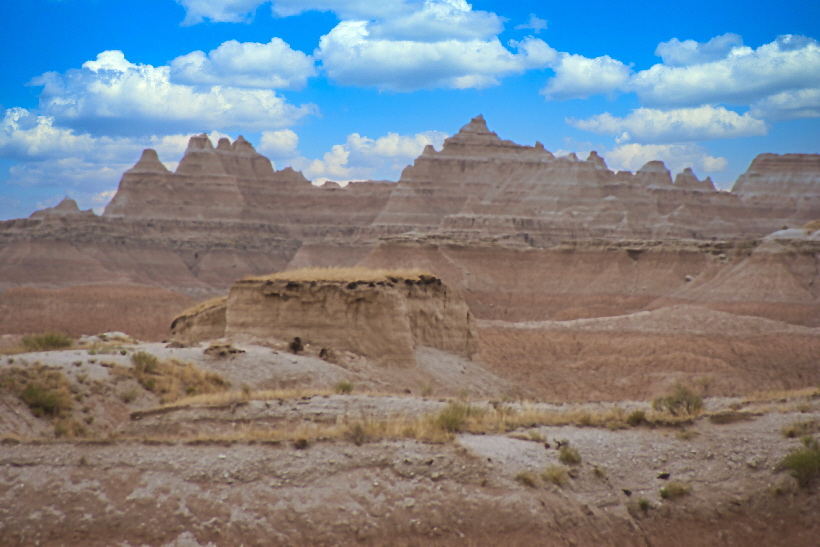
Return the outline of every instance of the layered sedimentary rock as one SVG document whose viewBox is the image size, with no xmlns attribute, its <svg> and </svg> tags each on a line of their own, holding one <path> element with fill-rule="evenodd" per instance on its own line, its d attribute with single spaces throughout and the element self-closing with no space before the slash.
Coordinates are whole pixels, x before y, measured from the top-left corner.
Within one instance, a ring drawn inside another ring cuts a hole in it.
<svg viewBox="0 0 820 547">
<path fill-rule="evenodd" d="M 472 315 L 460 295 L 442 283 L 440 279 L 430 275 L 355 269 L 334 271 L 330 280 L 298 270 L 269 277 L 241 279 L 232 286 L 226 301 L 214 301 L 186 312 L 173 321 L 174 335 L 187 342 L 225 336 L 293 341 L 297 336 L 302 342 L 337 350 L 345 350 L 377 360 L 383 364 L 403 367 L 415 365 L 414 350 L 420 346 L 430 347 L 470 358 L 477 348 Z"/>
<path fill-rule="evenodd" d="M 759 155 L 731 192 L 716 191 L 711 179 L 699 180 L 690 168 L 674 176 L 661 162 L 651 161 L 635 173 L 611 171 L 599 155 L 555 157 L 539 143 L 526 147 L 498 137 L 479 115 L 448 140 L 439 152 L 429 145 L 396 183 L 369 182 L 315 186 L 293 169 L 277 170 L 244 139 L 211 141 L 205 135 L 193 136 L 176 172 L 169 172 L 153 150 L 146 150 L 136 164 L 123 175 L 118 192 L 101 217 L 78 209 L 72 199 L 23 219 L 0 222 L 0 290 L 24 285 L 50 289 L 89 283 L 121 283 L 157 286 L 202 299 L 223 293 L 237 278 L 290 268 L 314 266 L 352 266 L 360 262 L 383 267 L 414 265 L 403 261 L 424 258 L 420 264 L 462 291 L 476 314 L 482 318 L 557 319 L 628 313 L 648 307 L 692 302 L 726 311 L 757 314 L 807 325 L 816 325 L 815 296 L 807 273 L 814 267 L 814 236 L 805 235 L 796 243 L 790 231 L 820 217 L 820 154 Z M 790 239 L 785 252 L 750 255 L 764 236 Z M 751 274 L 759 268 L 778 278 L 771 291 L 761 285 L 770 274 Z M 733 297 L 728 287 L 745 287 Z"/>
<path fill-rule="evenodd" d="M 222 137 L 215 148 L 206 134 L 191 137 L 187 150 L 175 172 L 171 173 L 159 160 L 155 151 L 147 149 L 135 166 L 124 173 L 117 193 L 105 210 L 104 217 L 171 219 L 224 220 L 277 224 L 294 235 L 315 234 L 367 226 L 382 208 L 393 185 L 379 182 L 352 183 L 343 188 L 338 185 L 313 186 L 301 173 L 288 168 L 278 171 L 274 170 L 270 160 L 258 153 L 249 142 L 240 136 L 233 143 Z"/>
</svg>

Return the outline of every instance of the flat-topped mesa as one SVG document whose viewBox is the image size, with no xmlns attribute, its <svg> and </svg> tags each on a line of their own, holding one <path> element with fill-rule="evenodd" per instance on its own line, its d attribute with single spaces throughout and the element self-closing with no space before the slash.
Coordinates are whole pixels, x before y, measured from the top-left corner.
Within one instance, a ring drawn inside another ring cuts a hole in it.
<svg viewBox="0 0 820 547">
<path fill-rule="evenodd" d="M 176 319 L 172 328 L 175 336 L 190 342 L 202 336 L 226 335 L 234 338 L 273 339 L 289 342 L 295 338 L 319 348 L 348 351 L 376 360 L 385 365 L 406 367 L 415 365 L 415 348 L 422 346 L 431 347 L 470 358 L 477 349 L 473 318 L 460 294 L 446 286 L 436 276 L 416 271 L 391 271 L 360 268 L 311 268 L 282 272 L 268 276 L 241 279 L 232 286 L 226 302 L 219 301 L 185 312 Z M 224 309 L 224 323 L 218 318 Z M 225 332 L 217 332 L 223 324 Z"/>
<path fill-rule="evenodd" d="M 710 177 L 707 177 L 702 181 L 698 179 L 691 168 L 687 167 L 680 173 L 676 177 L 673 184 L 674 188 L 689 190 L 703 191 L 710 192 L 715 192 L 716 190 Z"/>
<path fill-rule="evenodd" d="M 80 210 L 76 201 L 66 196 L 58 205 L 40 210 L 36 211 L 31 214 L 29 218 L 46 218 L 65 217 L 69 216 L 74 217 L 90 216 L 92 217 L 96 216 L 91 209 L 85 210 Z"/>
<path fill-rule="evenodd" d="M 756 156 L 745 173 L 739 176 L 731 191 L 742 196 L 765 195 L 816 196 L 820 195 L 820 154 L 786 154 L 782 155 L 767 153 Z"/>
</svg>

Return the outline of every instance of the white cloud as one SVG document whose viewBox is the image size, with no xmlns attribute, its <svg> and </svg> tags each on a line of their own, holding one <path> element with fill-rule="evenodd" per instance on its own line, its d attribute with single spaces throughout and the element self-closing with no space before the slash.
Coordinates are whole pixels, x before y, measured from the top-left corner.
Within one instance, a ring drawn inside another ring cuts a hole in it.
<svg viewBox="0 0 820 547">
<path fill-rule="evenodd" d="M 713 173 L 725 170 L 728 165 L 726 158 L 711 156 L 705 148 L 699 145 L 690 143 L 678 144 L 654 144 L 644 145 L 633 143 L 623 145 L 612 150 L 605 154 L 605 160 L 610 169 L 617 170 L 623 170 L 635 172 L 648 162 L 655 160 L 663 161 L 673 175 L 680 172 L 687 167 L 707 173 Z"/>
<path fill-rule="evenodd" d="M 85 130 L 92 134 L 125 135 L 198 131 L 205 129 L 240 129 L 248 131 L 285 127 L 294 124 L 302 118 L 317 111 L 314 105 L 293 106 L 270 90 L 216 86 L 204 88 L 174 84 L 170 80 L 170 66 L 139 65 L 128 62 L 121 51 L 106 51 L 99 54 L 95 61 L 86 62 L 81 69 L 72 69 L 63 74 L 49 72 L 33 80 L 31 84 L 44 86 L 40 99 L 40 108 L 46 114 L 53 117 L 59 125 Z"/>
<path fill-rule="evenodd" d="M 370 36 L 380 39 L 431 42 L 449 39 L 468 40 L 480 40 L 499 34 L 503 29 L 503 19 L 493 13 L 482 11 L 473 11 L 472 6 L 464 0 L 426 0 L 420 8 L 405 15 L 383 19 L 369 26 Z"/>
<path fill-rule="evenodd" d="M 751 114 L 757 117 L 775 120 L 782 120 L 802 118 L 811 118 L 820 117 L 820 87 L 816 88 L 788 91 L 770 96 L 752 104 Z"/>
<path fill-rule="evenodd" d="M 258 7 L 268 0 L 176 0 L 186 11 L 186 16 L 182 24 L 187 26 L 200 23 L 207 19 L 216 22 L 246 22 L 250 20 Z"/>
<path fill-rule="evenodd" d="M 795 90 L 820 88 L 820 46 L 814 39 L 788 35 L 755 49 L 735 45 L 719 60 L 684 66 L 669 66 L 665 64 L 658 64 L 633 76 L 627 89 L 636 92 L 643 104 L 650 106 L 694 105 L 719 103 L 744 105 L 771 95 Z"/>
<path fill-rule="evenodd" d="M 258 149 L 260 153 L 274 159 L 291 158 L 295 157 L 298 153 L 297 149 L 298 143 L 298 135 L 293 131 L 288 129 L 277 131 L 263 131 Z"/>
<path fill-rule="evenodd" d="M 426 145 L 430 144 L 436 147 L 441 147 L 447 134 L 435 130 L 411 135 L 400 135 L 392 132 L 375 140 L 357 133 L 349 134 L 345 143 L 335 145 L 320 159 L 311 160 L 302 159 L 293 163 L 295 168 L 303 169 L 306 177 L 315 181 L 333 180 L 339 182 L 352 180 L 381 179 L 396 179 L 402 169 L 420 155 Z"/>
<path fill-rule="evenodd" d="M 534 34 L 539 34 L 541 30 L 545 30 L 547 27 L 547 21 L 539 18 L 534 14 L 530 14 L 530 17 L 527 23 L 523 24 L 520 24 L 515 27 L 516 30 L 529 29 L 533 30 Z"/>
<path fill-rule="evenodd" d="M 290 89 L 300 89 L 304 87 L 308 78 L 314 76 L 316 72 L 313 59 L 302 52 L 291 49 L 289 45 L 279 38 L 273 38 L 269 43 L 265 44 L 251 42 L 241 43 L 235 40 L 227 41 L 207 54 L 199 50 L 176 58 L 170 64 L 170 80 L 173 84 L 248 87 Z"/>
<path fill-rule="evenodd" d="M 632 71 L 631 67 L 606 55 L 592 59 L 579 55 L 562 53 L 557 64 L 552 65 L 556 75 L 548 80 L 547 85 L 539 92 L 548 99 L 558 99 L 585 98 L 597 94 L 610 94 L 624 87 L 629 80 Z"/>
<path fill-rule="evenodd" d="M 728 33 L 711 39 L 705 43 L 700 43 L 693 40 L 687 40 L 681 41 L 676 38 L 659 44 L 656 49 L 655 54 L 663 59 L 664 66 L 685 66 L 717 61 L 725 59 L 734 48 L 743 46 L 742 38 L 738 34 Z"/>
<path fill-rule="evenodd" d="M 643 143 L 664 143 L 732 138 L 748 136 L 765 135 L 769 129 L 764 122 L 751 116 L 748 112 L 741 115 L 722 107 L 703 106 L 695 108 L 677 109 L 668 111 L 644 108 L 634 110 L 624 118 L 615 117 L 608 113 L 593 116 L 585 120 L 566 119 L 567 123 L 577 128 L 599 134 L 619 135 L 618 142 L 636 141 Z"/>
<path fill-rule="evenodd" d="M 513 53 L 504 47 L 497 38 L 486 40 L 448 40 L 436 42 L 422 42 L 375 39 L 371 37 L 367 23 L 363 21 L 343 21 L 322 38 L 314 55 L 322 61 L 324 69 L 331 78 L 344 85 L 373 86 L 394 91 L 407 91 L 424 88 L 482 88 L 498 84 L 500 77 L 523 72 L 528 69 L 545 67 L 555 59 L 556 52 L 541 40 L 529 37 L 519 42 L 510 42 L 519 53 Z"/>
</svg>

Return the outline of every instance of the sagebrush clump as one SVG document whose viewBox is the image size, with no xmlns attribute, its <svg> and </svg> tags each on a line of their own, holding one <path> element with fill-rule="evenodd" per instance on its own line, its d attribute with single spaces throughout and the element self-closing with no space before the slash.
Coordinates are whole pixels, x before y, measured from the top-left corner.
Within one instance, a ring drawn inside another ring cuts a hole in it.
<svg viewBox="0 0 820 547">
<path fill-rule="evenodd" d="M 691 416 L 699 414 L 703 409 L 703 401 L 701 396 L 696 394 L 686 387 L 678 384 L 671 395 L 655 399 L 652 404 L 653 408 L 658 411 L 665 410 L 669 412 L 672 416 L 687 415 Z"/>
<path fill-rule="evenodd" d="M 817 439 L 812 436 L 808 435 L 802 438 L 803 446 L 790 452 L 779 464 L 779 468 L 787 470 L 797 481 L 800 486 L 805 488 L 810 486 L 820 474 L 820 444 Z"/>
<path fill-rule="evenodd" d="M 69 348 L 72 344 L 72 339 L 63 334 L 52 332 L 42 334 L 25 336 L 22 338 L 22 344 L 25 350 L 29 352 L 35 352 L 48 351 Z"/>
</svg>

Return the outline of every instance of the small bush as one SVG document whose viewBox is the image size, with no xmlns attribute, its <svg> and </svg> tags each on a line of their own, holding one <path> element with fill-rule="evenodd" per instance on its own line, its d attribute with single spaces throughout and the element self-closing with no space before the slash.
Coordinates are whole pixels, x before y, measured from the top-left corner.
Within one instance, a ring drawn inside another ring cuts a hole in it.
<svg viewBox="0 0 820 547">
<path fill-rule="evenodd" d="M 367 441 L 368 437 L 366 430 L 363 424 L 357 423 L 350 427 L 348 432 L 348 436 L 353 443 L 357 446 L 361 446 L 363 444 Z"/>
<path fill-rule="evenodd" d="M 349 394 L 353 392 L 354 387 L 352 382 L 344 380 L 339 382 L 335 385 L 335 389 L 336 393 L 341 394 Z"/>
<path fill-rule="evenodd" d="M 132 388 L 132 389 L 125 391 L 120 394 L 120 398 L 123 403 L 128 404 L 135 400 L 137 398 L 138 394 L 137 390 Z"/>
<path fill-rule="evenodd" d="M 546 482 L 550 482 L 560 487 L 564 486 L 568 479 L 567 470 L 563 466 L 552 465 L 545 468 L 541 475 L 542 479 Z"/>
<path fill-rule="evenodd" d="M 35 416 L 40 417 L 44 415 L 53 416 L 57 416 L 70 409 L 71 405 L 70 394 L 65 390 L 53 385 L 45 385 L 35 381 L 27 384 L 24 388 L 21 394 L 21 398 L 29 407 L 31 411 Z"/>
<path fill-rule="evenodd" d="M 783 435 L 789 438 L 796 438 L 805 436 L 818 431 L 818 424 L 816 420 L 808 420 L 804 421 L 800 421 L 794 422 L 784 427 L 782 430 Z"/>
<path fill-rule="evenodd" d="M 573 465 L 581 463 L 582 459 L 579 452 L 576 448 L 567 444 L 560 447 L 559 452 L 559 461 L 564 464 Z"/>
<path fill-rule="evenodd" d="M 636 427 L 646 422 L 646 416 L 643 410 L 638 409 L 631 412 L 627 418 L 627 424 L 632 427 Z"/>
<path fill-rule="evenodd" d="M 702 397 L 696 394 L 686 387 L 678 385 L 671 395 L 655 399 L 652 404 L 653 408 L 658 411 L 665 410 L 669 412 L 672 416 L 687 415 L 698 415 L 703 409 Z"/>
<path fill-rule="evenodd" d="M 467 421 L 468 416 L 473 412 L 472 408 L 468 404 L 461 402 L 451 402 L 446 408 L 439 413 L 435 420 L 436 425 L 446 432 L 453 433 L 460 432 L 464 427 Z"/>
<path fill-rule="evenodd" d="M 153 355 L 143 351 L 138 352 L 133 354 L 131 358 L 132 363 L 138 374 L 159 374 L 159 359 Z"/>
<path fill-rule="evenodd" d="M 51 332 L 46 334 L 24 336 L 22 340 L 22 344 L 26 351 L 33 352 L 47 351 L 67 348 L 72 345 L 72 341 L 67 335 Z"/>
<path fill-rule="evenodd" d="M 521 471 L 516 474 L 515 479 L 518 482 L 523 485 L 531 488 L 536 486 L 536 476 L 533 472 L 529 471 Z"/>
<path fill-rule="evenodd" d="M 813 436 L 807 436 L 803 437 L 803 445 L 801 448 L 791 451 L 780 463 L 779 468 L 788 470 L 801 487 L 808 487 L 820 473 L 820 444 Z"/>
<path fill-rule="evenodd" d="M 680 482 L 674 481 L 670 482 L 660 490 L 660 496 L 664 499 L 676 499 L 684 496 L 690 493 L 691 488 L 688 484 Z"/>
<path fill-rule="evenodd" d="M 650 501 L 646 498 L 642 498 L 638 500 L 638 505 L 639 509 L 645 513 L 649 512 L 648 511 L 651 507 Z"/>
</svg>

